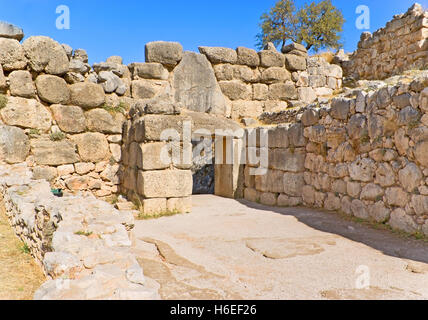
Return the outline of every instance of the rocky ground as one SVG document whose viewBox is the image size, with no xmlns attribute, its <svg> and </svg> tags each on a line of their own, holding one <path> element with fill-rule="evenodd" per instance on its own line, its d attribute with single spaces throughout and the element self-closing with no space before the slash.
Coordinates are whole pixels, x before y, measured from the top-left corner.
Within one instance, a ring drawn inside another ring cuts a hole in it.
<svg viewBox="0 0 428 320">
<path fill-rule="evenodd" d="M 275 208 L 207 195 L 193 196 L 194 205 L 192 213 L 153 220 L 136 222 L 133 251 L 144 268 L 145 275 L 159 281 L 161 298 L 166 299 L 428 299 L 428 289 L 423 284 L 428 282 L 428 244 L 422 240 L 404 238 L 387 230 L 378 230 L 350 220 L 337 214 L 301 208 Z M 358 284 L 363 284 L 361 276 L 367 266 L 369 273 L 370 287 L 366 289 L 357 289 Z"/>
</svg>

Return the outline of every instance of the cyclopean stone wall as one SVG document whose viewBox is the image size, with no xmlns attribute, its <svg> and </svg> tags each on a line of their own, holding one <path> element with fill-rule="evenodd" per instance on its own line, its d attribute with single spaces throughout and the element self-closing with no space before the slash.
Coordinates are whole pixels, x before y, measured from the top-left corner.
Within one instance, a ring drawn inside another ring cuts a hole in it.
<svg viewBox="0 0 428 320">
<path fill-rule="evenodd" d="M 121 59 L 116 57 L 109 58 L 108 62 L 95 65 L 93 70 L 89 65 L 86 52 L 80 49 L 74 50 L 47 37 L 37 36 L 28 38 L 21 44 L 15 39 L 0 37 L 0 140 L 2 159 L 9 163 L 26 162 L 32 169 L 36 179 L 47 179 L 53 186 L 74 191 L 89 190 L 99 197 L 104 197 L 117 192 L 118 179 L 117 172 L 119 166 L 122 125 L 126 118 L 126 110 L 131 102 L 129 86 L 130 81 L 128 68 L 121 63 Z"/>
<path fill-rule="evenodd" d="M 133 116 L 127 113 L 132 109 L 140 108 L 143 113 L 167 113 L 171 111 L 149 110 L 163 104 L 164 109 L 174 105 L 172 116 L 182 109 L 235 119 L 252 118 L 254 123 L 261 113 L 281 110 L 315 101 L 319 97 L 329 96 L 341 86 L 342 71 L 339 66 L 327 64 L 323 59 L 308 58 L 304 48 L 295 44 L 285 49 L 286 54 L 279 53 L 273 48 L 259 52 L 244 48 L 233 49 L 201 47 L 203 53 L 185 52 L 179 43 L 158 41 L 146 44 L 146 62 L 123 65 L 121 57 L 113 56 L 102 62 L 89 66 L 87 53 L 82 49 L 74 49 L 43 36 L 30 37 L 21 44 L 22 32 L 16 37 L 13 28 L 3 28 L 14 34 L 0 34 L 0 149 L 4 160 L 9 163 L 26 162 L 32 169 L 36 178 L 47 179 L 53 186 L 71 191 L 89 191 L 102 198 L 117 193 L 121 178 L 119 173 L 122 160 L 122 131 L 124 123 Z M 213 190 L 213 179 L 207 179 L 212 181 L 208 190 Z M 205 168 L 209 175 L 213 168 Z"/>
<path fill-rule="evenodd" d="M 385 27 L 378 30 L 372 34 L 368 32 L 363 33 L 357 49 L 349 58 L 341 62 L 345 76 L 351 76 L 356 79 L 384 79 L 391 76 L 399 74 L 406 70 L 417 69 L 425 69 L 428 65 L 428 12 L 419 4 L 414 4 L 406 13 L 394 16 L 393 20 L 387 23 Z"/>
<path fill-rule="evenodd" d="M 253 176 L 248 173 L 252 165 L 245 166 L 245 199 L 269 205 L 288 206 L 301 205 L 335 211 L 340 211 L 360 218 L 388 224 L 394 228 L 412 233 L 421 232 L 428 236 L 428 75 L 423 72 L 414 81 L 406 77 L 394 85 L 385 85 L 375 90 L 363 89 L 351 91 L 347 97 L 337 97 L 327 104 L 311 105 L 302 109 L 296 118 L 297 123 L 265 128 L 269 136 L 269 160 L 268 171 L 266 175 Z M 258 154 L 263 151 L 258 147 Z"/>
<path fill-rule="evenodd" d="M 257 52 L 251 49 L 239 47 L 235 50 L 227 48 L 211 47 L 199 47 L 200 52 L 206 56 L 213 66 L 216 78 L 223 93 L 226 97 L 230 111 L 226 114 L 236 121 L 247 117 L 255 119 L 264 113 L 275 112 L 292 107 L 300 107 L 313 102 L 320 98 L 330 98 L 336 91 L 342 87 L 342 71 L 340 67 L 327 63 L 323 58 L 309 57 L 305 48 L 298 44 L 292 44 L 282 49 L 283 53 L 277 51 L 275 47 L 269 46 L 264 50 Z"/>
</svg>

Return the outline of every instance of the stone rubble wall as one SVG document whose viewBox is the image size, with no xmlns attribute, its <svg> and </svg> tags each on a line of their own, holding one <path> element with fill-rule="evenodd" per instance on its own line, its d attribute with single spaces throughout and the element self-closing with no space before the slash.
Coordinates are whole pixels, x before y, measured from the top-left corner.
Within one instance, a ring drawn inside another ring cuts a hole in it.
<svg viewBox="0 0 428 320">
<path fill-rule="evenodd" d="M 345 76 L 357 79 L 381 80 L 394 75 L 400 74 L 407 70 L 418 69 L 418 70 L 427 68 L 428 64 L 428 11 L 424 9 L 421 5 L 415 4 L 406 13 L 394 16 L 393 20 L 387 23 L 385 27 L 378 30 L 372 34 L 368 32 L 363 33 L 357 49 L 348 59 L 344 59 L 341 64 L 343 68 Z"/>
<path fill-rule="evenodd" d="M 135 257 L 131 252 L 131 239 L 129 234 L 134 225 L 134 218 L 132 212 L 118 211 L 109 204 L 90 195 L 67 196 L 59 198 L 52 195 L 49 184 L 44 180 L 33 180 L 32 173 L 25 164 L 0 165 L 0 201 L 16 233 L 42 268 L 48 279 L 34 295 L 34 299 L 76 299 L 80 300 L 93 299 L 158 299 L 158 285 L 150 279 L 145 279 L 143 272 Z"/>
<path fill-rule="evenodd" d="M 311 105 L 304 109 L 297 117 L 297 123 L 265 128 L 269 135 L 269 166 L 267 175 L 255 176 L 249 175 L 250 165 L 245 166 L 245 186 L 244 195 L 247 200 L 273 206 L 294 206 L 301 205 L 335 211 L 340 211 L 359 218 L 387 224 L 394 228 L 410 233 L 422 233 L 428 236 L 428 75 L 423 73 L 411 82 L 404 80 L 395 85 L 387 85 L 375 90 L 354 90 L 349 97 L 337 97 L 327 104 Z"/>
</svg>

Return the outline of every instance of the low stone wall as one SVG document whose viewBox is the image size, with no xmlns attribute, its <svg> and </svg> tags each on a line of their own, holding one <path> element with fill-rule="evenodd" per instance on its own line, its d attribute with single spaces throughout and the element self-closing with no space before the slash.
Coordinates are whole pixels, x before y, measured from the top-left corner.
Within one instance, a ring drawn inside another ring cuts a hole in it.
<svg viewBox="0 0 428 320">
<path fill-rule="evenodd" d="M 394 228 L 411 233 L 420 232 L 428 236 L 428 77 L 423 74 L 410 83 L 406 80 L 395 85 L 386 86 L 373 91 L 355 90 L 350 97 L 340 97 L 333 99 L 331 103 L 319 106 L 308 106 L 298 117 L 298 123 L 269 128 L 269 162 L 267 175 L 253 176 L 248 172 L 252 166 L 247 165 L 245 169 L 245 198 L 251 201 L 256 201 L 267 205 L 290 206 L 300 205 L 342 212 L 364 219 L 368 219 L 381 223 L 387 223 Z M 259 154 L 264 151 L 257 147 Z"/>
<path fill-rule="evenodd" d="M 131 212 L 120 212 L 111 205 L 92 196 L 70 196 L 59 198 L 52 195 L 49 184 L 43 180 L 33 180 L 31 170 L 24 164 L 17 165 L 0 165 L 0 195 L 2 204 L 16 233 L 29 249 L 32 255 L 41 266 L 48 279 L 35 294 L 34 299 L 158 299 L 157 284 L 149 279 L 145 279 L 142 270 L 135 257 L 130 251 L 131 241 L 128 232 L 134 227 L 134 219 Z"/>
<path fill-rule="evenodd" d="M 420 4 L 415 4 L 404 14 L 396 15 L 393 20 L 387 23 L 385 27 L 378 30 L 372 34 L 368 32 L 364 32 L 358 45 L 358 49 L 345 61 L 341 64 L 344 70 L 345 76 L 351 76 L 356 79 L 384 79 L 394 75 L 400 74 L 407 70 L 418 69 L 426 69 L 428 65 L 428 13 Z"/>
</svg>

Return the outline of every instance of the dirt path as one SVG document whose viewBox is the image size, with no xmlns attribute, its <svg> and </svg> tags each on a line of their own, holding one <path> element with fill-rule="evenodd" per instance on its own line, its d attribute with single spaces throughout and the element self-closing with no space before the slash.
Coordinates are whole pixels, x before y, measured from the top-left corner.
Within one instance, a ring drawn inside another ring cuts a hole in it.
<svg viewBox="0 0 428 320">
<path fill-rule="evenodd" d="M 17 238 L 9 224 L 2 205 L 0 205 L 0 300 L 27 300 L 32 299 L 34 293 L 45 280 L 45 278 L 40 267 L 36 264 L 31 255 L 27 253 L 22 242 Z"/>
<path fill-rule="evenodd" d="M 161 286 L 160 295 L 165 299 L 428 299 L 428 242 L 403 238 L 386 230 L 379 230 L 345 219 L 337 214 L 300 208 L 271 208 L 256 204 L 204 195 L 194 197 L 194 208 L 191 214 L 167 217 L 156 220 L 138 221 L 135 228 L 134 251 L 137 255 L 146 275 L 158 281 Z"/>
</svg>

